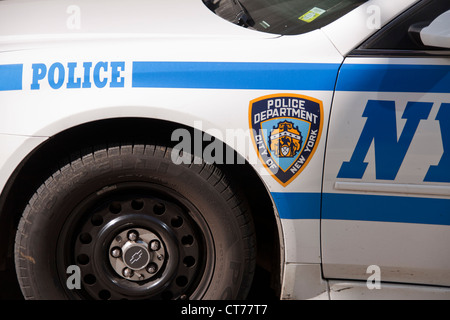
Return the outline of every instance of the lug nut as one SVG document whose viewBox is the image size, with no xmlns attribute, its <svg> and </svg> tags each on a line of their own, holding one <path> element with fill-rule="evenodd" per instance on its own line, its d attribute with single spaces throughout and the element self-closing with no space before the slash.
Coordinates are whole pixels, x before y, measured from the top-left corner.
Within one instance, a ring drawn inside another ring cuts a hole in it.
<svg viewBox="0 0 450 320">
<path fill-rule="evenodd" d="M 154 251 L 156 251 L 160 249 L 160 242 L 158 240 L 154 240 L 150 242 L 150 249 Z"/>
<path fill-rule="evenodd" d="M 146 267 L 148 268 L 146 269 L 148 273 L 153 274 L 157 272 L 157 265 L 153 263 L 152 263 Z"/>
<path fill-rule="evenodd" d="M 123 271 L 123 275 L 126 277 L 132 277 L 133 275 L 133 270 L 132 270 L 128 268 L 124 268 Z"/>
<path fill-rule="evenodd" d="M 121 256 L 121 249 L 117 247 L 116 247 L 112 249 L 111 252 L 111 256 L 115 258 L 117 258 Z"/>
<path fill-rule="evenodd" d="M 138 233 L 135 231 L 130 231 L 128 234 L 128 239 L 132 241 L 136 241 L 138 238 Z"/>
</svg>

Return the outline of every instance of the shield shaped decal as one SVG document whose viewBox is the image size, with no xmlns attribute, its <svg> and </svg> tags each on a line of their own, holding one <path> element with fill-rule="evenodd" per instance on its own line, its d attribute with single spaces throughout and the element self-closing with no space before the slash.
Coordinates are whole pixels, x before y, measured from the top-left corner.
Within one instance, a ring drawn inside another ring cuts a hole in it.
<svg viewBox="0 0 450 320">
<path fill-rule="evenodd" d="M 317 99 L 301 95 L 287 93 L 263 96 L 249 102 L 249 121 L 253 144 L 260 159 L 266 168 L 281 185 L 286 186 L 304 169 L 312 157 L 318 144 L 321 135 L 323 119 L 323 102 Z"/>
</svg>

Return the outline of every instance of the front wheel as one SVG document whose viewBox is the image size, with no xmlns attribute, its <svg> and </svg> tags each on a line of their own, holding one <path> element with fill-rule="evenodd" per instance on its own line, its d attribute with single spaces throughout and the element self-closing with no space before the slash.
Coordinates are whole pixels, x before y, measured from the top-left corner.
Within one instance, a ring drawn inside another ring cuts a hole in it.
<svg viewBox="0 0 450 320">
<path fill-rule="evenodd" d="M 244 299 L 250 287 L 255 267 L 255 238 L 251 216 L 245 201 L 234 188 L 222 171 L 212 165 L 204 164 L 176 165 L 171 160 L 171 148 L 149 145 L 121 145 L 102 149 L 83 155 L 54 173 L 34 194 L 24 212 L 17 231 L 15 253 L 16 270 L 22 291 L 26 299 Z"/>
</svg>

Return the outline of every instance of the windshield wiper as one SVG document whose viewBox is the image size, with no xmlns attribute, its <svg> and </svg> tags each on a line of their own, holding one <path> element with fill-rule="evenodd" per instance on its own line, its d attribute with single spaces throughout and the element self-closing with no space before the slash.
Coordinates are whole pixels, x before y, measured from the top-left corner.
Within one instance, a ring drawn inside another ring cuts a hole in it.
<svg viewBox="0 0 450 320">
<path fill-rule="evenodd" d="M 232 6 L 233 10 L 235 14 L 235 18 L 239 26 L 250 27 L 254 25 L 254 21 L 248 12 L 239 0 L 229 0 L 229 2 Z"/>
<path fill-rule="evenodd" d="M 246 9 L 239 0 L 203 0 L 203 2 L 210 10 L 232 22 L 244 27 L 252 27 L 256 24 Z"/>
</svg>

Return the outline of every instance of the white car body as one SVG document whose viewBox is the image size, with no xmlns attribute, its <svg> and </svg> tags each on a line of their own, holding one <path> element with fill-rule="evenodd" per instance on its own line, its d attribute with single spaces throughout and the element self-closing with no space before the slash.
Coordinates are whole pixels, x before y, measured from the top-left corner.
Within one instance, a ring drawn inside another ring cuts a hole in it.
<svg viewBox="0 0 450 320">
<path fill-rule="evenodd" d="M 450 298 L 450 255 L 448 251 L 450 228 L 448 217 L 437 214 L 436 220 L 419 217 L 415 220 L 403 212 L 398 219 L 373 212 L 349 203 L 367 204 L 373 208 L 379 202 L 391 204 L 397 212 L 408 203 L 433 210 L 435 203 L 441 212 L 449 213 L 450 189 L 448 182 L 423 181 L 430 166 L 437 166 L 445 150 L 437 116 L 442 104 L 450 102 L 450 91 L 412 91 L 378 90 L 340 78 L 371 65 L 450 66 L 450 57 L 347 57 L 350 52 L 390 21 L 415 4 L 417 0 L 371 0 L 323 28 L 296 36 L 278 36 L 239 27 L 215 15 L 199 0 L 78 2 L 64 1 L 1 1 L 0 7 L 0 189 L 4 189 L 21 163 L 43 142 L 70 128 L 99 120 L 117 118 L 145 118 L 169 121 L 196 128 L 225 141 L 227 131 L 249 130 L 249 102 L 268 95 L 295 94 L 321 100 L 323 107 L 322 128 L 315 151 L 302 171 L 286 185 L 282 185 L 265 169 L 252 145 L 231 145 L 252 164 L 272 198 L 279 233 L 281 299 L 414 298 Z M 338 177 L 342 164 L 350 161 L 366 123 L 363 113 L 369 101 L 394 101 L 398 138 L 407 122 L 401 117 L 409 101 L 431 103 L 431 112 L 420 122 L 395 178 L 376 177 L 381 168 L 375 166 L 375 160 L 381 158 L 372 144 L 362 159 L 369 164 L 360 178 Z M 373 264 L 381 269 L 381 289 L 369 288 L 367 281 L 372 275 Z M 138 66 L 148 70 L 159 70 L 160 81 L 147 78 L 138 84 Z M 300 74 L 294 79 L 276 77 L 288 76 L 285 63 L 297 69 Z M 163 80 L 167 69 L 179 76 L 177 81 Z M 375 13 L 378 25 L 374 27 L 370 20 Z M 206 74 L 195 73 L 200 64 Z M 259 70 L 277 75 L 267 77 Z M 57 74 L 64 70 L 63 81 Z"/>
</svg>

